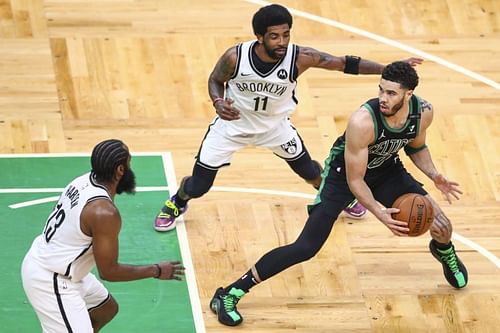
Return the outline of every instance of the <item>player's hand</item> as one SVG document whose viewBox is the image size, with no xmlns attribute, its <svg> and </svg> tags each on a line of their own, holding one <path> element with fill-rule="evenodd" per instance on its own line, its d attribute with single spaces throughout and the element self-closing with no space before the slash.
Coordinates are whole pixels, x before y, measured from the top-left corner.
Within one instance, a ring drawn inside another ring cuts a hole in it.
<svg viewBox="0 0 500 333">
<path fill-rule="evenodd" d="M 215 104 L 216 113 L 218 114 L 220 118 L 224 120 L 229 121 L 240 119 L 240 111 L 232 106 L 234 102 L 234 100 L 230 99 L 224 99 L 226 100 L 221 100 L 216 103 Z"/>
<path fill-rule="evenodd" d="M 158 279 L 165 280 L 172 280 L 172 279 L 181 281 L 184 274 L 185 269 L 182 265 L 180 261 L 165 261 L 167 262 L 162 262 L 158 263 L 159 266 L 161 270 L 161 273 Z"/>
<path fill-rule="evenodd" d="M 443 193 L 446 198 L 446 199 L 451 205 L 452 201 L 452 197 L 453 197 L 458 200 L 459 200 L 459 195 L 463 194 L 463 193 L 459 188 L 459 184 L 455 182 L 451 181 L 449 181 L 446 177 L 441 174 L 437 174 L 433 179 L 435 186 Z"/>
<path fill-rule="evenodd" d="M 414 67 L 423 63 L 424 59 L 415 57 L 413 57 L 406 59 L 402 60 L 402 61 L 407 63 Z"/>
<path fill-rule="evenodd" d="M 386 208 L 388 209 L 383 209 L 377 218 L 396 236 L 408 236 L 409 229 L 407 223 L 402 221 L 394 220 L 391 215 L 400 211 L 398 208 Z"/>
</svg>

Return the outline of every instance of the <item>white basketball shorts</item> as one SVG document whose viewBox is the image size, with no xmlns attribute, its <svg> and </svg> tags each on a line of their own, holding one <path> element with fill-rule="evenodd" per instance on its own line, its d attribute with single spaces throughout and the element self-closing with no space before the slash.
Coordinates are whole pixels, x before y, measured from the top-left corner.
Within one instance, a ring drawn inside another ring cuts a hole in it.
<svg viewBox="0 0 500 333">
<path fill-rule="evenodd" d="M 210 125 L 207 133 L 201 144 L 197 159 L 197 163 L 206 168 L 216 170 L 221 167 L 229 165 L 233 155 L 237 151 L 247 146 L 255 146 L 267 148 L 280 157 L 286 160 L 291 161 L 299 158 L 304 154 L 303 143 L 298 133 L 289 120 L 285 118 L 276 128 L 265 133 L 257 134 L 248 134 L 244 133 L 233 135 L 229 135 L 227 130 L 228 122 L 216 117 Z"/>
<path fill-rule="evenodd" d="M 93 333 L 93 329 L 90 321 L 89 310 L 97 307 L 105 303 L 109 297 L 109 293 L 100 281 L 91 273 L 78 282 L 74 282 L 62 276 L 41 267 L 28 254 L 24 259 L 22 266 L 22 281 L 25 292 L 38 317 L 44 333 L 66 333 L 69 331 L 85 333 Z"/>
</svg>

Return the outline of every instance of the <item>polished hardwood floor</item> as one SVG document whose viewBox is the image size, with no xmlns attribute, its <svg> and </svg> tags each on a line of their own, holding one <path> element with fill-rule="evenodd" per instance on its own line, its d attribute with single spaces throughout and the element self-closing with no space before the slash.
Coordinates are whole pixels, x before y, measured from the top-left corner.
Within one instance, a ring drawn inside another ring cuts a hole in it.
<svg viewBox="0 0 500 333">
<path fill-rule="evenodd" d="M 396 42 L 426 52 L 427 61 L 418 68 L 421 81 L 416 93 L 430 101 L 435 107 L 435 119 L 427 138 L 436 166 L 450 178 L 460 182 L 465 195 L 450 207 L 427 179 L 408 163 L 408 169 L 424 182 L 429 192 L 440 202 L 451 219 L 459 239 L 454 240 L 460 255 L 469 268 L 470 284 L 465 290 L 455 291 L 446 284 L 439 265 L 427 251 L 428 236 L 409 239 L 396 238 L 372 216 L 359 222 L 340 218 L 326 244 L 314 260 L 295 266 L 255 288 L 238 305 L 246 320 L 238 330 L 251 333 L 292 332 L 499 332 L 500 323 L 500 268 L 482 254 L 460 241 L 466 239 L 500 257 L 500 151 L 500 0 L 424 0 L 412 1 L 324 0 L 280 2 L 294 10 L 293 42 L 337 55 L 352 54 L 385 63 L 413 55 L 392 42 Z M 0 0 L 0 153 L 88 152 L 98 140 L 113 137 L 123 139 L 133 151 L 172 151 L 178 179 L 191 172 L 193 158 L 214 112 L 207 94 L 207 78 L 219 56 L 233 44 L 253 38 L 250 18 L 260 6 L 257 1 L 201 0 L 189 1 L 149 0 L 79 1 L 71 0 Z M 293 241 L 304 224 L 308 199 L 248 193 L 229 193 L 215 190 L 193 202 L 185 218 L 207 332 L 228 332 L 235 329 L 221 326 L 206 306 L 216 287 L 230 283 L 270 249 Z M 324 160 L 334 139 L 343 132 L 349 114 L 363 102 L 377 94 L 378 76 L 353 76 L 313 69 L 301 76 L 298 89 L 299 105 L 292 119 L 315 159 Z M 220 171 L 215 185 L 315 193 L 289 170 L 286 164 L 265 150 L 249 147 L 234 156 L 231 167 Z M 390 39 L 388 44 L 337 28 L 329 21 L 318 22 L 315 17 L 338 21 Z"/>
</svg>

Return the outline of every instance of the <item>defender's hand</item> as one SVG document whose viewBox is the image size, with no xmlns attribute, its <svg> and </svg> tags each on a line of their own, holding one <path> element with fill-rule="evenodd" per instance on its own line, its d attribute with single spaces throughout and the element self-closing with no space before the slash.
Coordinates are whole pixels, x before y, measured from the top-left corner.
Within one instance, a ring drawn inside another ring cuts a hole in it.
<svg viewBox="0 0 500 333">
<path fill-rule="evenodd" d="M 158 263 L 158 267 L 159 266 L 161 270 L 160 275 L 157 279 L 166 280 L 182 280 L 182 276 L 184 275 L 184 271 L 185 269 L 182 265 L 180 261 L 165 261 L 167 262 L 162 262 Z"/>
<path fill-rule="evenodd" d="M 228 121 L 230 121 L 240 119 L 239 115 L 240 111 L 232 106 L 234 102 L 234 100 L 230 99 L 226 99 L 224 100 L 220 100 L 214 105 L 217 113 L 221 119 Z"/>
<path fill-rule="evenodd" d="M 402 61 L 407 63 L 414 67 L 423 63 L 424 59 L 415 57 L 413 57 L 403 60 Z"/>
</svg>

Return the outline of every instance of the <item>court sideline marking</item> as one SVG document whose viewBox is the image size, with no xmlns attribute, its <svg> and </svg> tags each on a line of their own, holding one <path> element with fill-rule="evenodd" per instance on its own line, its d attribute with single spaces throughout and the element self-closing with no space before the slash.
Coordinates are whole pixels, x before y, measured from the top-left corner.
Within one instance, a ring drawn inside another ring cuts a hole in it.
<svg viewBox="0 0 500 333">
<path fill-rule="evenodd" d="M 193 318 L 196 330 L 197 333 L 204 333 L 206 332 L 200 299 L 197 285 L 192 257 L 190 250 L 189 243 L 183 217 L 182 215 L 176 219 L 176 228 L 183 264 L 186 269 L 185 276 L 188 288 L 193 314 Z M 177 185 L 172 156 L 170 152 L 161 154 L 163 163 L 164 171 L 169 187 L 169 194 L 177 192 Z"/>
<path fill-rule="evenodd" d="M 392 47 L 400 49 L 418 56 L 435 62 L 454 71 L 458 72 L 484 83 L 500 91 L 500 84 L 492 80 L 472 71 L 434 55 L 389 38 L 378 35 L 374 33 L 342 23 L 337 21 L 312 14 L 292 8 L 288 7 L 287 8 L 293 15 L 308 19 L 317 22 L 343 30 L 374 40 Z M 243 1 L 263 6 L 270 5 L 270 2 L 258 0 L 243 0 Z"/>
</svg>

